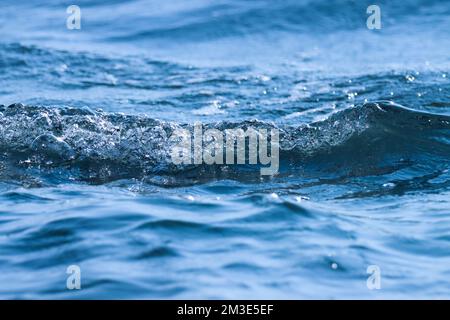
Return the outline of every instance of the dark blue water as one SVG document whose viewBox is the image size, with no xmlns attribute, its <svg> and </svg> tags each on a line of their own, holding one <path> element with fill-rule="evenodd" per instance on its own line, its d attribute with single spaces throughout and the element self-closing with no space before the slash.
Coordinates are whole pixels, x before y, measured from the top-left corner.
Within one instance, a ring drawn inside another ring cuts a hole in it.
<svg viewBox="0 0 450 320">
<path fill-rule="evenodd" d="M 381 7 L 382 29 L 369 31 L 366 26 L 368 1 L 251 0 L 135 1 L 1 1 L 0 15 L 0 298 L 426 298 L 450 298 L 450 1 L 417 0 L 376 2 Z M 215 166 L 202 165 L 174 167 L 170 161 L 168 135 L 179 127 L 189 127 L 197 120 L 212 128 L 277 128 L 280 132 L 280 170 L 276 176 L 262 177 L 258 166 L 241 165 Z M 66 29 L 66 7 L 71 4 L 78 4 L 82 11 L 82 30 Z M 72 264 L 81 267 L 81 290 L 66 289 L 66 268 Z M 373 264 L 381 270 L 381 290 L 369 290 L 367 268 Z"/>
</svg>

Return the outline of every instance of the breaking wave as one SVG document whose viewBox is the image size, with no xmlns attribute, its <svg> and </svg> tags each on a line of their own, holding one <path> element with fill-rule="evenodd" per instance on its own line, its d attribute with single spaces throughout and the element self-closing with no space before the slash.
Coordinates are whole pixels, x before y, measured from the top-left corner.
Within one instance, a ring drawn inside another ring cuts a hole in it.
<svg viewBox="0 0 450 320">
<path fill-rule="evenodd" d="M 117 113 L 108 113 L 101 110 L 94 111 L 87 108 L 52 108 L 14 104 L 9 106 L 0 106 L 0 147 L 3 171 L 37 169 L 46 171 L 65 168 L 73 171 L 67 177 L 99 183 L 125 178 L 142 178 L 154 175 L 176 176 L 178 180 L 195 175 L 198 180 L 256 178 L 259 174 L 258 165 L 174 165 L 170 155 L 174 143 L 170 138 L 174 131 L 181 128 L 193 131 L 193 125 L 162 121 L 143 115 L 128 115 Z M 321 172 L 330 171 L 347 171 L 351 168 L 359 167 L 362 174 L 370 174 L 374 169 L 392 162 L 398 163 L 421 159 L 427 154 L 445 157 L 450 153 L 450 116 L 415 111 L 387 101 L 364 104 L 335 113 L 325 120 L 297 127 L 287 126 L 283 127 L 261 121 L 225 122 L 209 123 L 204 127 L 218 129 L 278 129 L 280 133 L 280 174 L 309 174 L 319 167 Z"/>
</svg>

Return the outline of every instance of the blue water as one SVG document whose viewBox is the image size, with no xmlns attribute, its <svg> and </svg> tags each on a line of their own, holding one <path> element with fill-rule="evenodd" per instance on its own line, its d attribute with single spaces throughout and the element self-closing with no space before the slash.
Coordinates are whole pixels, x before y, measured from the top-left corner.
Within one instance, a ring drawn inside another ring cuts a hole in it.
<svg viewBox="0 0 450 320">
<path fill-rule="evenodd" d="M 416 0 L 375 2 L 381 7 L 382 30 L 368 30 L 366 9 L 373 1 L 241 0 L 102 1 L 0 1 L 0 298 L 64 299 L 79 298 L 253 298 L 359 298 L 450 298 L 450 1 Z M 167 137 L 175 128 L 190 126 L 197 121 L 219 129 L 252 126 L 280 129 L 280 171 L 274 177 L 261 177 L 259 166 L 171 166 Z M 82 11 L 81 31 L 66 29 L 66 7 L 71 4 L 78 4 Z M 81 290 L 66 289 L 66 268 L 72 264 L 81 267 Z M 381 272 L 381 289 L 369 291 L 367 267 L 377 265 Z M 47 139 L 47 148 L 36 147 L 36 138 Z"/>
</svg>

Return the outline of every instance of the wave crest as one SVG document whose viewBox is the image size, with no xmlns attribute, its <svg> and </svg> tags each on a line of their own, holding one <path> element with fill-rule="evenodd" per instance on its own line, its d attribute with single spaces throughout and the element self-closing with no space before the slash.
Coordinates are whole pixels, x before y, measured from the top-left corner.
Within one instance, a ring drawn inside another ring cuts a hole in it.
<svg viewBox="0 0 450 320">
<path fill-rule="evenodd" d="M 17 168 L 49 168 L 62 167 L 80 170 L 80 179 L 102 176 L 103 180 L 111 181 L 125 177 L 134 178 L 157 174 L 181 177 L 185 174 L 200 169 L 207 176 L 223 178 L 233 178 L 232 172 L 241 174 L 243 170 L 253 176 L 260 174 L 257 166 L 241 165 L 226 166 L 174 165 L 171 160 L 172 143 L 169 138 L 174 131 L 180 129 L 193 130 L 193 125 L 161 121 L 145 116 L 138 116 L 76 108 L 52 108 L 14 104 L 9 106 L 0 106 L 0 150 L 3 155 L 3 162 Z M 255 129 L 278 129 L 280 133 L 280 151 L 281 173 L 320 165 L 324 168 L 336 165 L 339 159 L 345 159 L 346 163 L 359 162 L 372 166 L 376 161 L 384 161 L 389 155 L 396 154 L 401 158 L 409 157 L 427 152 L 450 154 L 450 117 L 412 110 L 390 102 L 381 101 L 369 103 L 341 111 L 322 121 L 296 127 L 279 127 L 274 124 L 259 121 L 227 122 L 209 123 L 204 126 L 221 130 L 251 127 Z"/>
</svg>

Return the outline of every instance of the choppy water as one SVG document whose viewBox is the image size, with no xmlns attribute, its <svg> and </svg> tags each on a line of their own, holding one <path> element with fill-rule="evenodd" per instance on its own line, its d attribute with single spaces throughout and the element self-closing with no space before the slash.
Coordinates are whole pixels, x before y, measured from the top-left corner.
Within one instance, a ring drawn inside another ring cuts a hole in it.
<svg viewBox="0 0 450 320">
<path fill-rule="evenodd" d="M 450 36 L 450 1 L 377 1 L 382 13 L 382 30 L 366 29 L 368 1 L 237 1 L 233 0 L 155 1 L 77 1 L 82 11 L 82 30 L 66 30 L 66 1 L 2 1 L 0 12 L 0 298 L 444 298 L 450 298 Z M 261 177 L 258 165 L 174 166 L 170 160 L 170 134 L 178 128 L 191 128 L 197 120 L 212 128 L 277 128 L 280 132 L 280 171 L 275 177 Z M 82 273 L 82 290 L 66 290 L 67 266 L 79 265 Z M 381 290 L 369 290 L 366 284 L 370 264 L 381 269 Z"/>
</svg>

